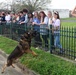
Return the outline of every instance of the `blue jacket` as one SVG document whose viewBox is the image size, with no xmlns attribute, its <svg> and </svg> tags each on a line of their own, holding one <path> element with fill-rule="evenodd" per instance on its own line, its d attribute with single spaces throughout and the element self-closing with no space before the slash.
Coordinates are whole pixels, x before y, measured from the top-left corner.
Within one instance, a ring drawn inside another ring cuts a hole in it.
<svg viewBox="0 0 76 75">
<path fill-rule="evenodd" d="M 23 16 L 19 18 L 19 22 L 21 22 L 25 21 L 25 16 Z"/>
<path fill-rule="evenodd" d="M 33 27 L 34 27 L 34 30 L 40 32 L 40 26 L 35 24 Z M 33 18 L 33 22 L 38 23 L 36 24 L 40 24 L 40 20 L 37 18 Z"/>
</svg>

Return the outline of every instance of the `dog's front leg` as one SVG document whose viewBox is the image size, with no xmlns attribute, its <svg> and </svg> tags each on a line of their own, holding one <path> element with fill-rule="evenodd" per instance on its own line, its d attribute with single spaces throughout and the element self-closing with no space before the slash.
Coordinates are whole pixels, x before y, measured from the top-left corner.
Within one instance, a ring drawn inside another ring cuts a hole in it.
<svg viewBox="0 0 76 75">
<path fill-rule="evenodd" d="M 11 66 L 14 68 L 16 67 L 12 64 Z"/>
<path fill-rule="evenodd" d="M 32 51 L 32 55 L 34 56 L 38 56 L 37 55 L 34 51 L 30 50 Z"/>
<path fill-rule="evenodd" d="M 5 64 L 2 69 L 2 73 L 4 73 L 4 71 L 7 66 L 7 64 Z"/>
<path fill-rule="evenodd" d="M 25 51 L 27 52 L 25 53 L 30 53 L 34 56 L 37 56 L 37 54 L 33 51 L 29 49 Z"/>
</svg>

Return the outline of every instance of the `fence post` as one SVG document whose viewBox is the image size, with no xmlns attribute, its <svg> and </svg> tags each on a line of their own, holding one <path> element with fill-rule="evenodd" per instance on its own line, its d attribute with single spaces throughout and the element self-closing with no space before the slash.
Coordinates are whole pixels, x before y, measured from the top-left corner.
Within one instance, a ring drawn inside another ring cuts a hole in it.
<svg viewBox="0 0 76 75">
<path fill-rule="evenodd" d="M 52 25 L 50 25 L 49 36 L 50 41 L 49 45 L 50 53 L 52 53 L 52 51 L 54 48 L 54 36 L 52 32 Z"/>
<path fill-rule="evenodd" d="M 24 26 L 26 28 L 23 30 L 27 31 L 28 29 L 27 28 L 27 24 L 26 22 Z"/>
<path fill-rule="evenodd" d="M 12 21 L 10 24 L 10 38 L 12 38 Z"/>
<path fill-rule="evenodd" d="M 2 25 L 0 23 L 0 35 L 2 35 Z"/>
<path fill-rule="evenodd" d="M 76 59 L 76 50 L 75 52 L 76 46 L 76 28 L 74 28 L 74 59 Z"/>
</svg>

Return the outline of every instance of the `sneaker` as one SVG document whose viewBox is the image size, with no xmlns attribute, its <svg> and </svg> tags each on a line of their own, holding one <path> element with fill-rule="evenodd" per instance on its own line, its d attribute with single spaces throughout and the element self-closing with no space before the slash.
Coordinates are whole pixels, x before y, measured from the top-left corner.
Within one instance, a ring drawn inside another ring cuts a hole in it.
<svg viewBox="0 0 76 75">
<path fill-rule="evenodd" d="M 36 49 L 39 49 L 39 47 L 36 47 Z"/>
<path fill-rule="evenodd" d="M 45 48 L 45 51 L 49 51 L 49 49 L 47 48 Z"/>
<path fill-rule="evenodd" d="M 58 52 L 58 55 L 62 55 L 61 54 L 63 55 L 63 52 Z"/>
<path fill-rule="evenodd" d="M 58 54 L 63 55 L 64 53 L 64 51 L 60 51 L 59 53 L 58 51 Z"/>
<path fill-rule="evenodd" d="M 49 50 L 51 54 L 52 52 L 53 54 L 53 50 Z"/>
<path fill-rule="evenodd" d="M 61 47 L 60 52 L 60 54 L 64 54 L 64 51 Z"/>
</svg>

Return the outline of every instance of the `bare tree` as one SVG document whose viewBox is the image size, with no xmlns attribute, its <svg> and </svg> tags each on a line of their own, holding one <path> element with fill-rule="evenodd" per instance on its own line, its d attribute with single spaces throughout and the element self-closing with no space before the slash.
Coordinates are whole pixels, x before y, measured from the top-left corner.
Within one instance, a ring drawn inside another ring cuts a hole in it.
<svg viewBox="0 0 76 75">
<path fill-rule="evenodd" d="M 43 10 L 48 8 L 48 5 L 51 5 L 51 0 L 16 0 L 16 6 L 18 6 L 18 7 L 14 7 L 18 9 L 19 8 L 19 10 L 23 8 L 27 8 L 29 11 L 30 12 L 36 11 Z"/>
<path fill-rule="evenodd" d="M 2 2 L 0 2 L 0 9 L 4 9 L 5 8 L 5 4 Z"/>
<path fill-rule="evenodd" d="M 0 2 L 0 9 L 3 10 L 10 10 L 10 5 L 12 4 L 7 3 L 9 4 L 2 2 Z"/>
</svg>

